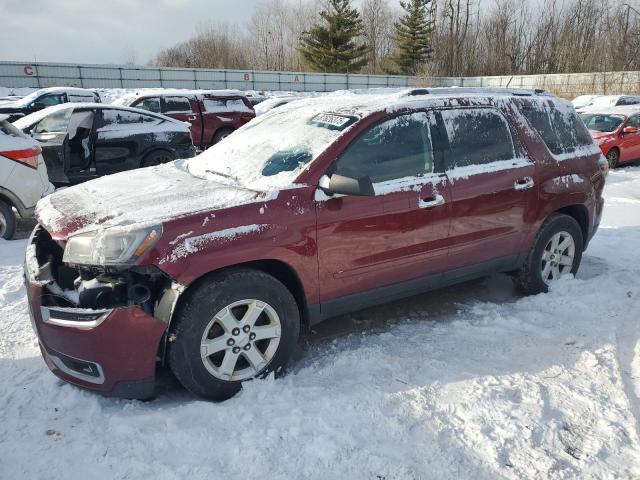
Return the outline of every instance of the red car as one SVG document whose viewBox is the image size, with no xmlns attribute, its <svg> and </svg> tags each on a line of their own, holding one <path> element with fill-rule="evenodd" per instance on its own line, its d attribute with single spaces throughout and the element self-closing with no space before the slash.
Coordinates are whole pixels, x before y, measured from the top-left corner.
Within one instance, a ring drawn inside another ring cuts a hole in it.
<svg viewBox="0 0 640 480">
<path fill-rule="evenodd" d="M 609 162 L 610 168 L 614 168 L 619 165 L 640 159 L 640 109 L 637 105 L 629 107 L 619 107 L 606 109 L 588 110 L 580 114 L 582 119 Z"/>
<path fill-rule="evenodd" d="M 600 224 L 607 162 L 569 103 L 544 93 L 529 91 L 454 89 L 419 90 L 390 95 L 340 95 L 297 101 L 264 115 L 196 158 L 107 177 L 57 192 L 38 203 L 38 224 L 27 248 L 25 273 L 32 318 L 47 366 L 63 380 L 110 395 L 138 398 L 152 396 L 156 367 L 167 364 L 186 388 L 200 397 L 222 400 L 236 393 L 244 380 L 283 370 L 294 350 L 300 331 L 329 317 L 496 272 L 508 272 L 525 293 L 544 292 L 554 279 L 577 272 L 583 252 Z"/>
<path fill-rule="evenodd" d="M 134 95 L 125 96 L 116 103 L 127 106 L 139 108 L 168 116 L 172 118 L 190 123 L 193 141 L 197 149 L 204 150 L 218 142 L 251 120 L 256 117 L 253 105 L 241 91 L 229 90 L 195 91 L 181 90 L 166 90 L 143 91 Z"/>
</svg>

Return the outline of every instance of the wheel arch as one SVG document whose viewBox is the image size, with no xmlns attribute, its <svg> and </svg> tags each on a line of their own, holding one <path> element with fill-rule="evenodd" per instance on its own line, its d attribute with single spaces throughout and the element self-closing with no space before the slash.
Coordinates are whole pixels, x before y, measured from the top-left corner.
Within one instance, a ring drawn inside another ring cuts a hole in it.
<svg viewBox="0 0 640 480">
<path fill-rule="evenodd" d="M 0 186 L 0 200 L 7 204 L 9 207 L 13 207 L 17 210 L 21 217 L 29 216 L 29 214 L 33 209 L 28 208 L 20 201 L 19 197 L 8 190 Z"/>
<path fill-rule="evenodd" d="M 292 266 L 282 260 L 272 259 L 260 259 L 226 266 L 206 273 L 192 281 L 184 290 L 180 295 L 176 304 L 172 318 L 179 309 L 181 305 L 188 296 L 190 291 L 194 291 L 197 287 L 205 282 L 214 275 L 222 274 L 227 271 L 239 269 L 247 269 L 260 271 L 272 276 L 281 282 L 291 293 L 296 301 L 300 316 L 303 326 L 309 326 L 309 307 L 303 285 L 299 275 Z"/>
<path fill-rule="evenodd" d="M 189 283 L 179 294 L 173 306 L 165 304 L 172 304 L 171 296 L 176 291 L 169 288 L 161 295 L 157 307 L 165 303 L 161 320 L 167 323 L 166 333 L 158 348 L 158 356 L 163 364 L 166 362 L 167 338 L 171 330 L 171 324 L 192 292 L 214 275 L 218 275 L 225 272 L 240 269 L 244 269 L 260 271 L 268 274 L 279 280 L 294 296 L 300 316 L 301 328 L 307 328 L 312 324 L 311 313 L 302 282 L 298 274 L 292 266 L 280 260 L 272 259 L 260 259 L 222 267 L 206 273 Z M 168 301 L 163 302 L 165 294 Z"/>
<path fill-rule="evenodd" d="M 575 204 L 556 209 L 552 214 L 556 213 L 563 214 L 571 217 L 576 220 L 580 227 L 583 238 L 583 244 L 585 249 L 587 244 L 589 235 L 589 213 L 587 207 L 584 205 L 579 204 Z"/>
<path fill-rule="evenodd" d="M 210 140 L 208 144 L 209 147 L 215 145 L 216 136 L 221 132 L 228 131 L 230 135 L 231 132 L 232 133 L 238 129 L 233 126 L 229 125 L 223 125 L 216 129 L 212 134 Z"/>
<path fill-rule="evenodd" d="M 170 147 L 153 145 L 146 150 L 142 152 L 140 156 L 139 167 L 142 167 L 146 159 L 152 154 L 162 151 L 169 153 L 172 157 L 176 158 L 176 152 L 171 149 Z"/>
</svg>

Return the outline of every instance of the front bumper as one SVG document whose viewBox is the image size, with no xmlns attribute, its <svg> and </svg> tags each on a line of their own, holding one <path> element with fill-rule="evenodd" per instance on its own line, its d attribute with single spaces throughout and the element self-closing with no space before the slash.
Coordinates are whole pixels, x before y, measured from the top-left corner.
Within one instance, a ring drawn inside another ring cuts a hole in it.
<svg viewBox="0 0 640 480">
<path fill-rule="evenodd" d="M 32 235 L 25 263 L 25 280 L 32 324 L 39 341 L 44 360 L 51 371 L 63 380 L 83 388 L 94 390 L 106 395 L 127 398 L 148 398 L 153 396 L 158 349 L 168 324 L 152 316 L 135 306 L 98 310 L 55 306 L 56 294 L 50 290 L 52 280 L 42 279 L 38 273 L 34 274 L 37 264 L 35 240 Z"/>
</svg>

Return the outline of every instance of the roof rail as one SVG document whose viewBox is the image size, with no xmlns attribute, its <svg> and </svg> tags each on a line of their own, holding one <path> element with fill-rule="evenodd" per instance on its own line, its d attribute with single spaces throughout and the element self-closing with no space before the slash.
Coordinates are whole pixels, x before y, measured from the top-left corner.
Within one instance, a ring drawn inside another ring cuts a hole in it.
<svg viewBox="0 0 640 480">
<path fill-rule="evenodd" d="M 518 96 L 551 95 L 543 89 L 524 89 L 497 87 L 458 87 L 454 86 L 451 87 L 417 88 L 410 89 L 404 92 L 402 96 L 444 95 L 477 94 L 512 95 Z"/>
</svg>

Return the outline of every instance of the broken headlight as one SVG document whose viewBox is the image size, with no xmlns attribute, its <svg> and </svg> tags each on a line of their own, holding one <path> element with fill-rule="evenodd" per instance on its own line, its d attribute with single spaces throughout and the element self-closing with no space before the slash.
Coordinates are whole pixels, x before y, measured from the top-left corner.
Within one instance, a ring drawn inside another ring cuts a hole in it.
<svg viewBox="0 0 640 480">
<path fill-rule="evenodd" d="M 62 262 L 71 264 L 88 265 L 127 265 L 133 263 L 149 251 L 157 242 L 163 233 L 160 225 L 147 228 L 132 230 L 120 228 L 114 228 L 83 233 L 71 236 L 67 241 Z"/>
</svg>

